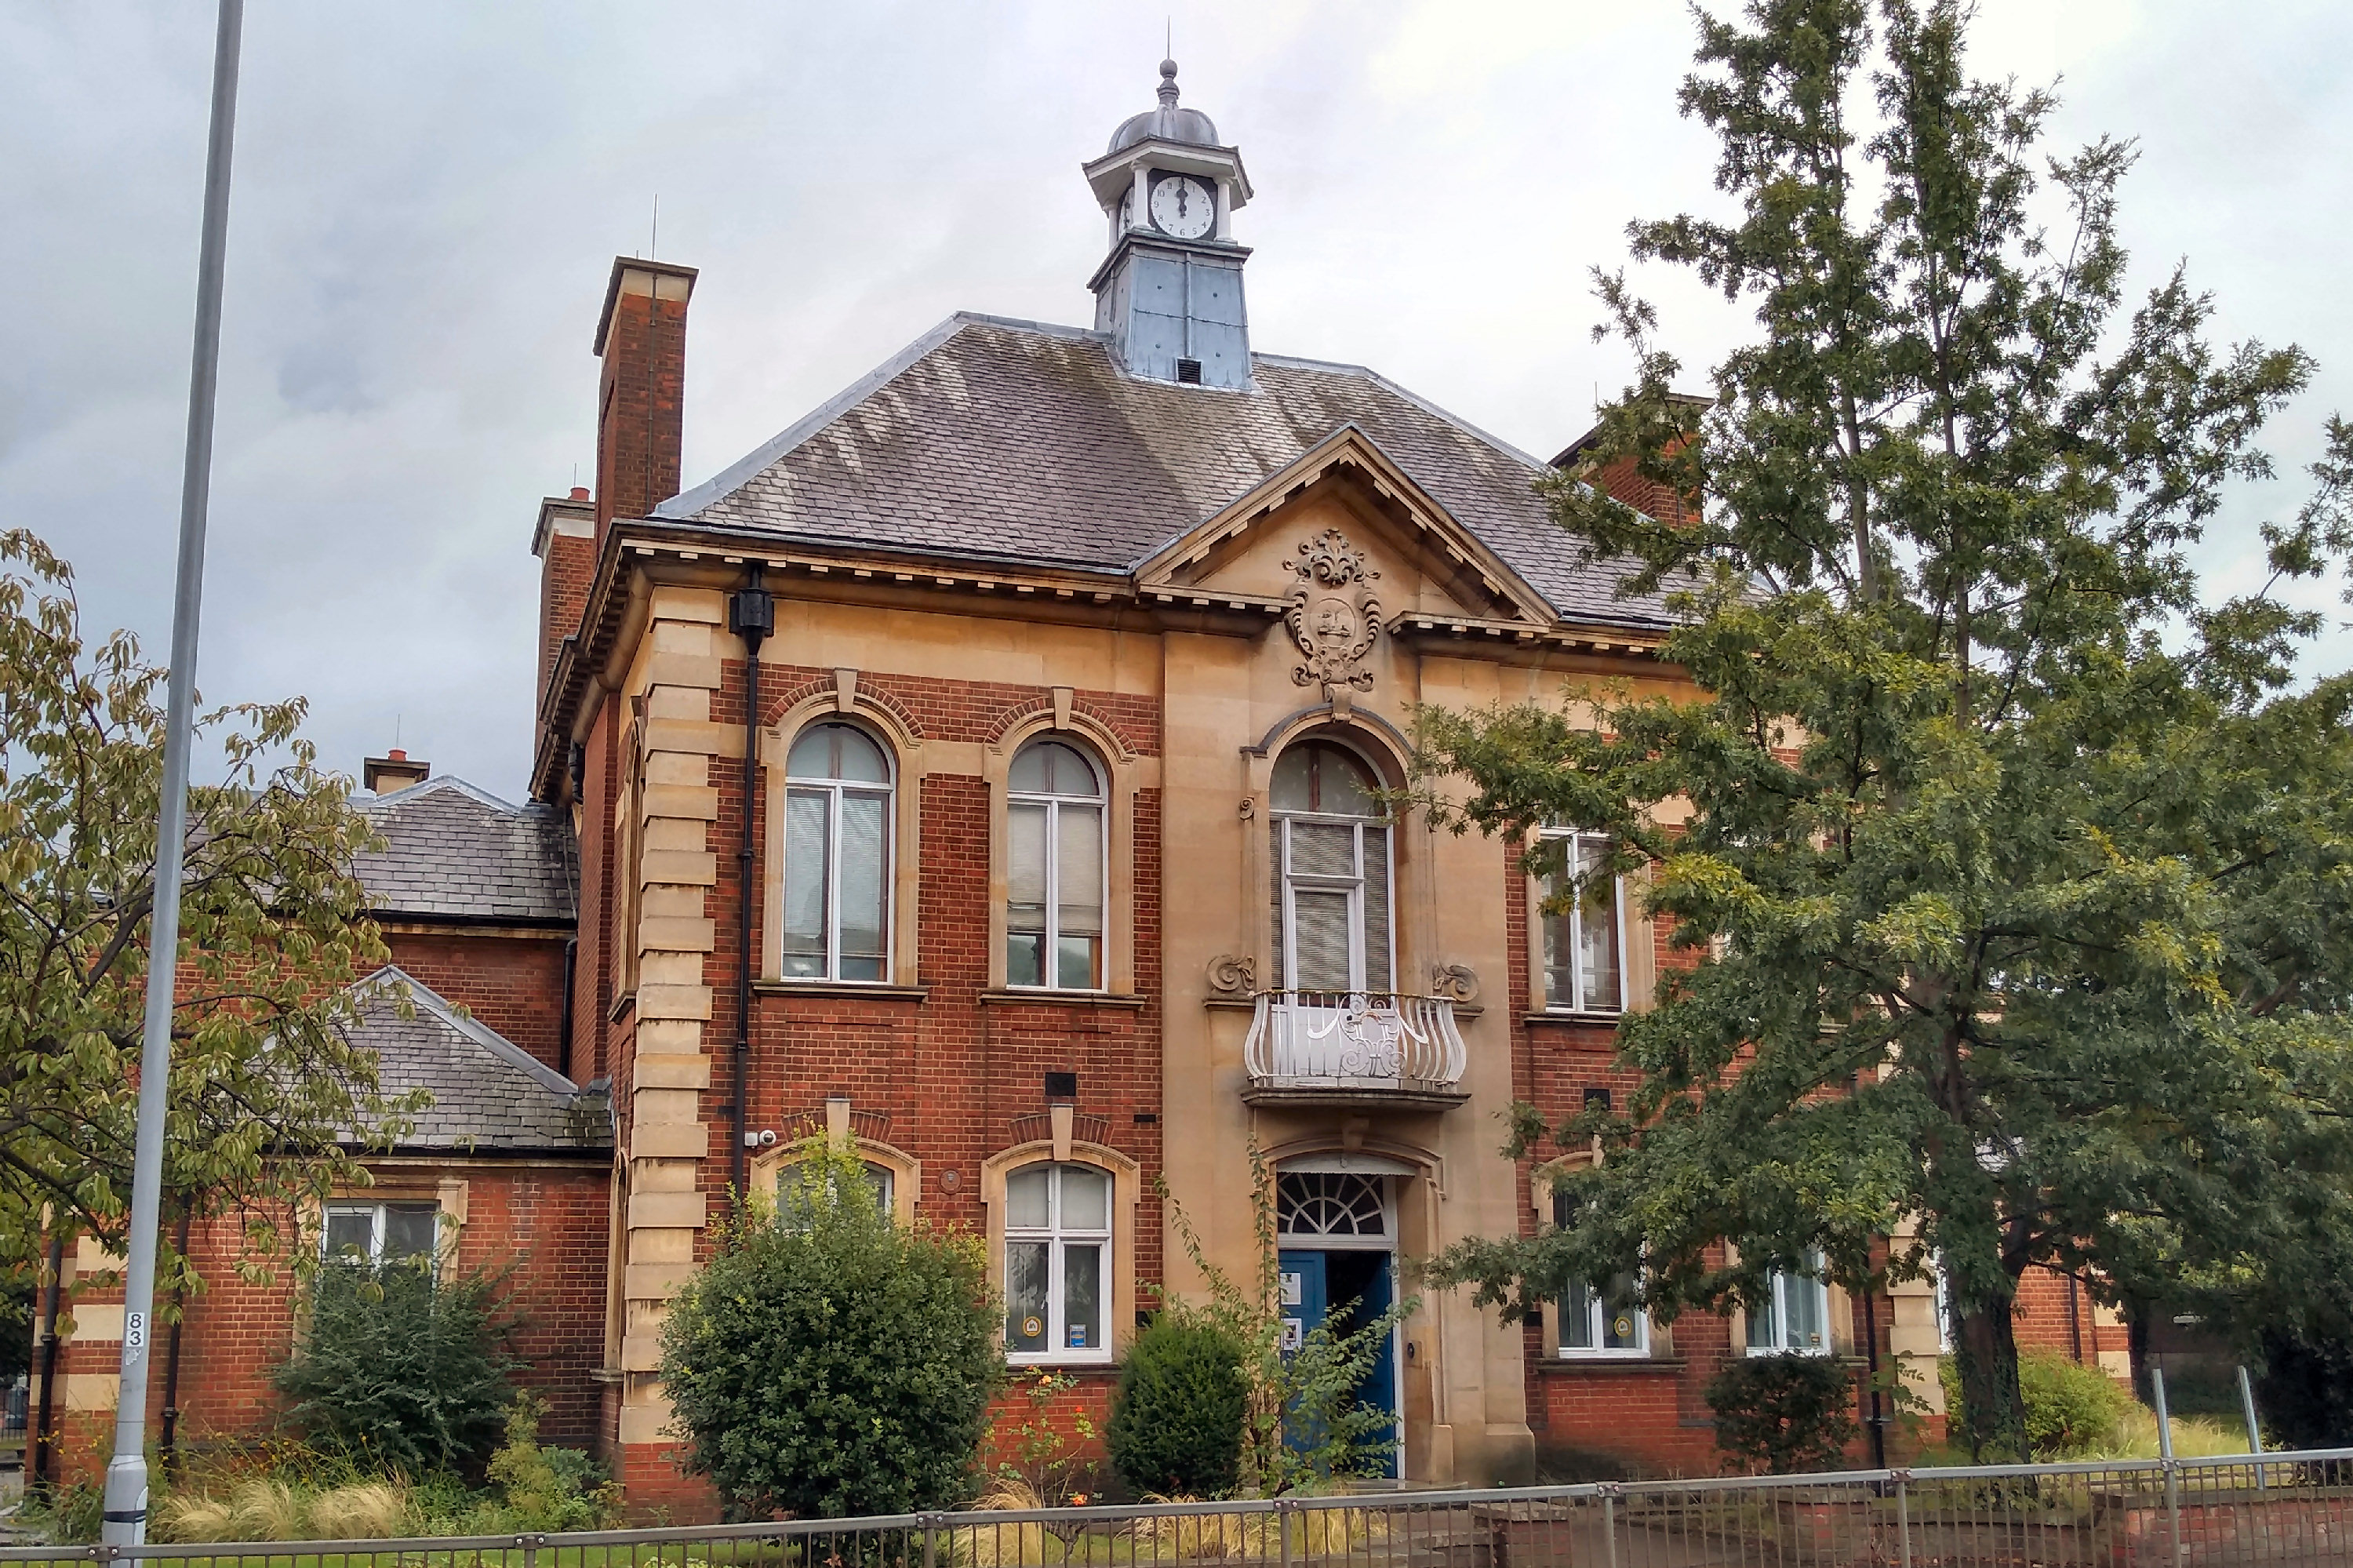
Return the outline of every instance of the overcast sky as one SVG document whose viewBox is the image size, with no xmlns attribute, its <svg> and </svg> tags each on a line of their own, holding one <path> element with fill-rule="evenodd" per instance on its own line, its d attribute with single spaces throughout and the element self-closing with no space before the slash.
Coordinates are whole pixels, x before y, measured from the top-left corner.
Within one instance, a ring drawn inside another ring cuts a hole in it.
<svg viewBox="0 0 2353 1568">
<path fill-rule="evenodd" d="M 659 196 L 659 255 L 702 269 L 690 324 L 685 482 L 706 479 L 956 309 L 1082 323 L 1103 227 L 1077 172 L 1123 117 L 1150 106 L 1168 4 L 441 4 L 252 0 L 248 12 L 201 680 L 208 700 L 309 694 L 323 758 L 346 770 L 393 743 L 510 798 L 526 785 L 536 572 L 527 544 L 537 500 L 593 474 L 591 335 L 612 256 L 646 250 Z M 1621 353 L 1590 344 L 1587 268 L 1621 260 L 1625 221 L 1708 204 L 1713 143 L 1674 111 L 1693 34 L 1683 7 L 1652 0 L 1515 5 L 1184 1 L 1173 12 L 1184 96 L 1242 149 L 1258 196 L 1240 216 L 1257 348 L 1367 364 L 1527 450 L 1556 450 L 1625 376 Z M 166 643 L 211 44 L 211 6 L 0 0 L 0 258 L 17 302 L 0 319 L 0 525 L 30 524 L 77 564 L 90 630 L 129 624 L 159 653 Z M 2341 4 L 1986 0 L 1975 58 L 1982 70 L 2062 83 L 2061 143 L 2111 131 L 2141 140 L 2122 222 L 2144 288 L 2180 257 L 2219 297 L 2222 334 L 2301 343 L 2322 361 L 2318 384 L 2272 431 L 2286 482 L 2239 497 L 2202 556 L 2220 582 L 2243 577 L 2254 523 L 2295 509 L 2326 412 L 2353 407 L 2353 325 L 2345 304 L 2353 143 L 2353 8 Z M 1644 281 L 1698 384 L 1738 323 L 1672 274 Z M 2342 633 L 2321 652 L 2330 668 L 2353 662 Z"/>
</svg>

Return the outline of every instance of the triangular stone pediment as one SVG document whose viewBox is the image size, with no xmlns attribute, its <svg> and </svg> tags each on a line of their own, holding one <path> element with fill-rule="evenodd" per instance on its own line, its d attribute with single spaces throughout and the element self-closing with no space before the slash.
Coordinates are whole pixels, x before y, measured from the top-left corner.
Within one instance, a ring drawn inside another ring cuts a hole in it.
<svg viewBox="0 0 2353 1568">
<path fill-rule="evenodd" d="M 1260 601 L 1290 598 L 1299 585 L 1333 569 L 1332 552 L 1362 555 L 1364 571 L 1379 574 L 1381 611 L 1386 619 L 1418 616 L 1547 627 L 1555 619 L 1543 599 L 1520 575 L 1440 505 L 1361 429 L 1346 424 L 1209 518 L 1164 546 L 1138 568 L 1137 586 L 1148 598 L 1155 589 Z"/>
</svg>

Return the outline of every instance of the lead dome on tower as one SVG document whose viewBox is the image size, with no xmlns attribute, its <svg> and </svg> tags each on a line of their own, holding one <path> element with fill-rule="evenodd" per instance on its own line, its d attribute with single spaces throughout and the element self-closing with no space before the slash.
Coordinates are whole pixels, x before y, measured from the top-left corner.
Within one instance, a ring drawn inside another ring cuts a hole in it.
<svg viewBox="0 0 2353 1568">
<path fill-rule="evenodd" d="M 1149 139 L 1204 146 L 1220 145 L 1214 123 L 1205 112 L 1178 106 L 1177 65 L 1173 59 L 1164 59 L 1160 67 L 1161 82 L 1157 91 L 1159 107 L 1131 117 L 1119 126 L 1109 142 L 1106 156 Z"/>
</svg>

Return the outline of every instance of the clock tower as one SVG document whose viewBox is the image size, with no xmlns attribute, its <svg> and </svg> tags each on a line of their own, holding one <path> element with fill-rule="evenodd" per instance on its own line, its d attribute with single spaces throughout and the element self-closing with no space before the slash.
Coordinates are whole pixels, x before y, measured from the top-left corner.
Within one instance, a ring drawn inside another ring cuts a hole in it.
<svg viewBox="0 0 2353 1568">
<path fill-rule="evenodd" d="M 1251 376 L 1241 270 L 1250 251 L 1231 238 L 1231 215 L 1251 194 L 1238 150 L 1219 144 L 1215 126 L 1204 112 L 1179 107 L 1176 62 L 1163 60 L 1157 108 L 1127 119 L 1114 132 L 1106 154 L 1082 169 L 1109 225 L 1109 253 L 1089 284 L 1096 296 L 1095 327 L 1111 334 L 1113 353 L 1127 372 L 1138 377 L 1236 389 L 1250 387 Z"/>
</svg>

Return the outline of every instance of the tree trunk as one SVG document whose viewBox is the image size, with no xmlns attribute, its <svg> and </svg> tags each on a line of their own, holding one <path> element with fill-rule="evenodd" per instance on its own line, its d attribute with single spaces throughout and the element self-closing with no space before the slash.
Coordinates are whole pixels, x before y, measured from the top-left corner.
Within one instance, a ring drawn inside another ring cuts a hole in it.
<svg viewBox="0 0 2353 1568">
<path fill-rule="evenodd" d="M 2010 1300 L 2004 1299 L 1989 1302 L 1970 1302 L 1960 1308 L 1954 1339 L 1961 1391 L 1961 1409 L 1957 1414 L 1975 1460 L 1984 1463 L 2031 1460 Z"/>
</svg>

